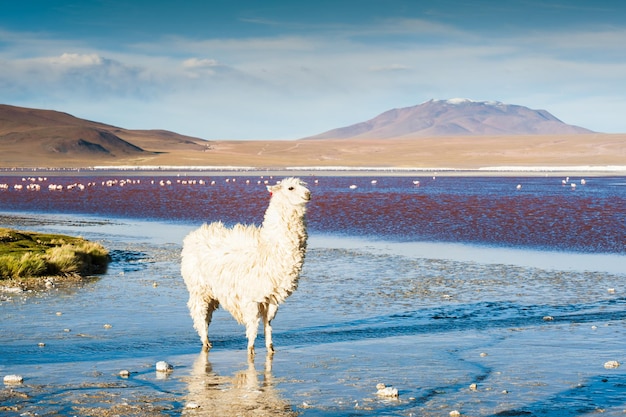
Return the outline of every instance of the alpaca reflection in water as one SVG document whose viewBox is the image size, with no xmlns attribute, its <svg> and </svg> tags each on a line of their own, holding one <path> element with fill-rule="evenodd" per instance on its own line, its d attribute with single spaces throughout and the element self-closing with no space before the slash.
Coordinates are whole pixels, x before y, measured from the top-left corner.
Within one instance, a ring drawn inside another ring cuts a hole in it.
<svg viewBox="0 0 626 417">
<path fill-rule="evenodd" d="M 188 416 L 240 416 L 244 415 L 267 416 L 285 416 L 294 417 L 298 414 L 293 411 L 290 404 L 282 398 L 276 390 L 272 375 L 272 354 L 267 354 L 265 362 L 265 368 L 261 380 L 255 366 L 253 357 L 248 357 L 247 367 L 237 372 L 232 376 L 222 376 L 215 373 L 209 360 L 207 351 L 203 350 L 194 363 L 191 374 L 187 381 L 189 392 L 186 399 L 183 415 Z"/>
</svg>

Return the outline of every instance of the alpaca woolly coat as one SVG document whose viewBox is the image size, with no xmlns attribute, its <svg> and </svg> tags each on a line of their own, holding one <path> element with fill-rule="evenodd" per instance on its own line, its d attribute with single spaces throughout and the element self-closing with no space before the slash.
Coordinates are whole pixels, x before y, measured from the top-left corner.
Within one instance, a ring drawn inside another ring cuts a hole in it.
<svg viewBox="0 0 626 417">
<path fill-rule="evenodd" d="M 297 288 L 299 275 L 305 258 L 307 236 L 305 218 L 305 205 L 310 198 L 310 193 L 299 179 L 289 178 L 274 186 L 268 188 L 272 195 L 262 226 L 236 224 L 233 228 L 228 228 L 221 222 L 205 224 L 188 235 L 184 240 L 182 255 L 181 272 L 190 294 L 189 307 L 196 329 L 201 335 L 210 321 L 210 314 L 205 324 L 194 315 L 207 304 L 221 305 L 241 324 L 258 326 L 259 320 L 269 305 L 278 306 Z M 209 313 L 213 312 L 209 305 Z"/>
</svg>

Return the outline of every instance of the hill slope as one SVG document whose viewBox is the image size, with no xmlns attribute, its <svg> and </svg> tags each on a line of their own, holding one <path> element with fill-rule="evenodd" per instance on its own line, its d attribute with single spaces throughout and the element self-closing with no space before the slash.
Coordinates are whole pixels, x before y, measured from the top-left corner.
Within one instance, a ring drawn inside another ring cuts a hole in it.
<svg viewBox="0 0 626 417">
<path fill-rule="evenodd" d="M 459 136 L 524 135 L 547 135 L 593 133 L 589 130 L 564 123 L 545 110 L 533 110 L 523 106 L 505 104 L 498 102 L 478 102 L 466 99 L 452 99 L 450 100 L 431 100 L 416 106 L 390 110 L 370 120 L 345 127 L 334 129 L 305 139 L 345 139 L 349 138 L 378 139 L 410 137 Z"/>
<path fill-rule="evenodd" d="M 147 158 L 178 149 L 202 151 L 207 148 L 207 142 L 197 138 L 193 138 L 162 130 L 130 130 L 78 118 L 66 113 L 49 110 L 32 109 L 6 105 L 0 105 L 0 165 L 5 166 L 19 166 L 28 161 L 46 161 L 53 165 L 64 163 L 71 167 L 74 162 L 82 164 L 87 163 L 120 163 L 129 158 Z"/>
</svg>

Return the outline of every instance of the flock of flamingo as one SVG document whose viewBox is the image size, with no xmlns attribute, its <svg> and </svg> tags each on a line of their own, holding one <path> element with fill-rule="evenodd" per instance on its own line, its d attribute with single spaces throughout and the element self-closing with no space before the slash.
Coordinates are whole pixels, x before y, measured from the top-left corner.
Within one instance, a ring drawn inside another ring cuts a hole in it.
<svg viewBox="0 0 626 417">
<path fill-rule="evenodd" d="M 41 183 L 48 183 L 48 177 L 22 177 L 20 182 L 14 184 L 0 183 L 0 191 L 7 191 L 11 189 L 18 191 L 24 190 L 31 191 L 41 191 L 42 187 Z M 173 180 L 169 179 L 153 180 L 149 184 L 156 184 L 162 187 L 175 184 L 186 185 L 216 185 L 216 180 L 192 179 L 179 179 Z M 96 181 L 84 184 L 77 182 L 65 185 L 56 183 L 51 183 L 46 188 L 50 191 L 77 190 L 82 191 L 89 187 L 93 187 L 98 185 Z M 101 181 L 99 185 L 106 187 L 112 187 L 116 186 L 123 187 L 127 185 L 134 185 L 143 183 L 141 179 L 110 179 Z M 269 185 L 272 178 L 271 175 L 268 180 L 262 177 L 255 182 L 260 185 Z M 225 183 L 233 183 L 237 182 L 237 178 L 224 178 Z M 254 182 L 247 178 L 243 183 L 250 184 Z M 313 181 L 317 184 L 318 180 Z"/>
<path fill-rule="evenodd" d="M 42 187 L 41 183 L 48 183 L 48 177 L 22 177 L 20 182 L 14 184 L 0 183 L 0 191 L 7 191 L 11 189 L 18 191 L 24 190 L 31 191 L 41 191 Z M 216 180 L 192 179 L 167 179 L 155 180 L 153 179 L 149 182 L 163 187 L 175 184 L 186 185 L 216 185 Z M 75 190 L 82 191 L 89 187 L 98 186 L 96 181 L 84 183 L 73 183 L 66 185 L 55 183 L 48 184 L 47 189 L 51 191 Z M 100 186 L 107 187 L 133 185 L 142 183 L 142 179 L 108 179 L 100 182 Z M 569 185 L 572 189 L 576 188 L 577 184 L 571 180 L 569 176 L 561 181 L 564 186 Z M 269 185 L 273 178 L 271 175 L 268 180 L 262 176 L 260 179 L 256 180 L 256 184 L 263 185 Z M 233 183 L 237 182 L 237 178 L 224 178 L 224 183 Z M 412 180 L 412 184 L 417 187 L 421 186 L 420 180 Z M 247 179 L 242 181 L 246 184 L 253 184 L 254 180 Z M 359 187 L 355 184 L 350 184 L 349 189 L 353 190 Z M 378 181 L 374 179 L 370 181 L 371 185 L 377 185 Z M 585 185 L 587 180 L 581 179 L 580 184 Z M 516 189 L 521 190 L 523 185 L 517 184 Z M 318 184 L 319 180 L 315 179 L 313 184 Z"/>
</svg>

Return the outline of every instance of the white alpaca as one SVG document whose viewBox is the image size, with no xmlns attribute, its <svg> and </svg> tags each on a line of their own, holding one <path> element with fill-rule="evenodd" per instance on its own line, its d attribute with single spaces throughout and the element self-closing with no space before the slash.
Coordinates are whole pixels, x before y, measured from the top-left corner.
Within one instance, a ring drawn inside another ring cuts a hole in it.
<svg viewBox="0 0 626 417">
<path fill-rule="evenodd" d="M 188 235 L 183 242 L 181 272 L 189 292 L 188 306 L 194 325 L 206 350 L 210 349 L 208 330 L 213 311 L 221 305 L 241 324 L 245 324 L 249 355 L 254 353 L 254 345 L 260 320 L 263 319 L 266 346 L 269 352 L 273 352 L 271 320 L 275 317 L 278 307 L 296 288 L 305 257 L 307 235 L 305 219 L 306 204 L 310 199 L 310 192 L 302 181 L 296 178 L 287 178 L 278 184 L 266 187 L 272 195 L 261 226 L 236 224 L 233 228 L 227 228 L 220 222 L 205 224 Z"/>
</svg>

